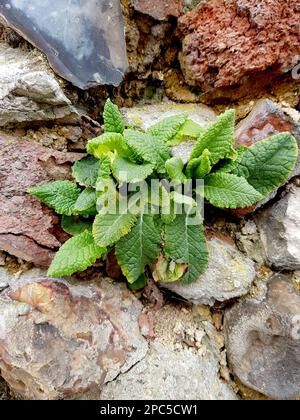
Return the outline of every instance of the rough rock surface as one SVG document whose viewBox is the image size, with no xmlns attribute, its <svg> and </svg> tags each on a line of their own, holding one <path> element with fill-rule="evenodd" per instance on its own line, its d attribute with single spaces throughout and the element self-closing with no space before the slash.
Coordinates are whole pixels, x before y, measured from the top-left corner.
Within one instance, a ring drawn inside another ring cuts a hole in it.
<svg viewBox="0 0 300 420">
<path fill-rule="evenodd" d="M 262 78 L 265 84 L 271 83 L 272 78 L 291 70 L 298 63 L 294 62 L 300 54 L 300 44 L 298 30 L 298 25 L 300 14 L 297 0 L 263 0 L 258 2 L 254 0 L 215 0 L 208 2 L 204 2 L 203 5 L 180 18 L 180 27 L 184 36 L 181 63 L 186 81 L 191 85 L 201 87 L 204 92 L 214 88 L 222 88 L 246 83 L 250 79 Z"/>
<path fill-rule="evenodd" d="M 30 52 L 11 48 L 5 43 L 0 43 L 0 127 L 6 126 L 11 124 L 22 123 L 48 121 L 56 121 L 70 123 L 77 123 L 80 119 L 78 112 L 74 107 L 63 91 L 43 56 L 35 50 Z"/>
<path fill-rule="evenodd" d="M 150 345 L 150 349 L 146 357 L 129 371 L 121 375 L 114 381 L 104 386 L 100 396 L 100 400 L 134 400 L 138 399 L 153 400 L 237 400 L 236 395 L 229 384 L 219 378 L 220 365 L 225 363 L 225 355 L 221 355 L 221 349 L 224 344 L 224 340 L 215 330 L 210 321 L 201 322 L 193 316 L 193 310 L 184 308 L 180 309 L 174 305 L 167 305 L 156 313 L 154 324 L 154 340 Z"/>
<path fill-rule="evenodd" d="M 213 305 L 216 301 L 223 302 L 233 298 L 239 297 L 246 294 L 249 290 L 256 276 L 256 272 L 254 267 L 254 263 L 237 250 L 233 243 L 229 242 L 227 237 L 224 239 L 221 237 L 214 236 L 208 240 L 208 246 L 210 255 L 208 268 L 204 274 L 195 282 L 189 285 L 182 285 L 178 282 L 172 283 L 164 283 L 160 285 L 193 303 L 198 304 Z"/>
<path fill-rule="evenodd" d="M 0 223 L 0 249 L 7 251 L 11 254 L 38 265 L 48 266 L 53 258 L 53 250 L 62 244 L 54 234 L 59 234 L 60 227 L 55 228 L 59 221 L 52 211 L 40 204 L 38 200 L 26 194 L 26 190 L 30 187 L 53 180 L 71 178 L 70 163 L 80 159 L 85 155 L 74 153 L 64 153 L 51 150 L 32 142 L 20 141 L 12 137 L 0 137 Z"/>
<path fill-rule="evenodd" d="M 158 20 L 165 20 L 170 16 L 179 17 L 182 12 L 183 6 L 183 0 L 167 0 L 163 1 L 159 0 L 133 0 L 133 5 L 134 9 L 140 12 L 148 15 Z"/>
<path fill-rule="evenodd" d="M 29 41 L 47 54 L 50 63 L 57 73 L 77 86 L 84 89 L 101 84 L 111 84 L 117 87 L 122 80 L 128 65 L 127 61 L 123 19 L 119 0 L 91 0 L 87 2 L 80 0 L 69 2 L 69 0 L 44 0 L 41 4 L 40 0 L 32 0 L 29 8 L 27 0 L 6 0 L 4 4 L 0 5 L 0 16 L 4 17 L 8 24 Z"/>
<path fill-rule="evenodd" d="M 262 99 L 257 102 L 249 115 L 239 123 L 236 129 L 236 144 L 250 146 L 273 135 L 283 132 L 291 132 L 297 140 L 300 149 L 300 116 L 295 109 L 292 115 L 287 113 L 292 109 L 285 109 L 268 99 Z M 300 174 L 300 155 L 299 153 L 298 163 L 292 175 L 293 176 Z"/>
<path fill-rule="evenodd" d="M 286 196 L 272 206 L 266 209 L 257 215 L 255 219 L 259 229 L 260 236 L 268 263 L 273 267 L 279 270 L 300 270 L 300 187 L 294 187 Z"/>
<path fill-rule="evenodd" d="M 300 396 L 300 295 L 285 276 L 276 275 L 270 279 L 266 297 L 260 301 L 253 299 L 242 301 L 226 311 L 224 329 L 228 360 L 235 374 L 245 385 L 258 391 L 273 399 L 291 399 Z"/>
<path fill-rule="evenodd" d="M 14 289 L 6 289 L 0 296 L 1 319 L 0 326 L 0 366 L 2 375 L 12 389 L 26 399 L 50 399 L 71 398 L 95 388 L 99 388 L 105 383 L 112 380 L 119 374 L 128 370 L 146 355 L 148 348 L 147 343 L 139 332 L 138 321 L 142 306 L 134 296 L 127 289 L 125 285 L 115 284 L 105 279 L 82 283 L 74 283 L 44 278 L 46 279 L 22 281 L 16 284 Z"/>
</svg>

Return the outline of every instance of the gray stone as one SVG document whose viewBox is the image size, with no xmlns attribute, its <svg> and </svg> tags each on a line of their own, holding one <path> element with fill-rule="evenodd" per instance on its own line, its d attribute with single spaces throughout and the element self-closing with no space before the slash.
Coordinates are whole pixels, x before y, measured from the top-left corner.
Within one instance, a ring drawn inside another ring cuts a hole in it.
<svg viewBox="0 0 300 420">
<path fill-rule="evenodd" d="M 31 52 L 10 48 L 6 43 L 0 43 L 0 127 L 6 126 L 12 124 L 31 122 L 50 121 L 58 121 L 68 123 L 74 123 L 79 122 L 80 118 L 78 112 L 64 93 L 60 85 L 49 68 L 44 58 L 36 50 Z"/>
<path fill-rule="evenodd" d="M 223 363 L 220 348 L 224 343 L 218 343 L 219 338 L 211 322 L 201 322 L 193 318 L 193 309 L 181 309 L 174 305 L 167 305 L 155 313 L 154 340 L 146 357 L 125 374 L 121 374 L 116 380 L 105 385 L 101 393 L 100 400 L 135 400 L 139 399 L 152 400 L 234 400 L 238 399 L 229 384 L 219 378 L 220 363 Z"/>
<path fill-rule="evenodd" d="M 278 202 L 260 213 L 255 219 L 259 229 L 261 239 L 268 264 L 279 270 L 296 270 L 300 269 L 300 187 L 294 187 L 287 195 Z"/>
<path fill-rule="evenodd" d="M 37 280 L 25 279 L 0 294 L 0 367 L 2 376 L 14 392 L 27 399 L 51 400 L 65 398 L 74 398 L 94 389 L 100 389 L 106 382 L 114 380 L 119 374 L 127 371 L 144 357 L 148 349 L 146 341 L 140 334 L 138 322 L 142 306 L 124 284 L 114 284 L 105 278 L 82 283 L 48 278 L 42 278 Z"/>
<path fill-rule="evenodd" d="M 208 241 L 209 255 L 209 263 L 206 272 L 194 283 L 187 285 L 183 285 L 179 282 L 171 283 L 162 283 L 161 286 L 191 302 L 197 304 L 214 305 L 215 301 L 223 302 L 233 298 L 239 297 L 246 294 L 249 290 L 256 276 L 256 273 L 253 261 L 245 257 L 242 253 L 238 251 L 234 245 L 220 238 L 214 236 Z"/>
<path fill-rule="evenodd" d="M 224 329 L 227 353 L 230 365 L 235 375 L 247 386 L 273 399 L 291 399 L 300 396 L 300 295 L 286 277 L 281 275 L 275 275 L 270 279 L 266 295 L 263 299 L 259 300 L 253 298 L 245 299 L 226 311 Z"/>
<path fill-rule="evenodd" d="M 5 0 L 0 7 L 0 14 L 12 28 L 46 54 L 51 65 L 58 74 L 80 88 L 85 89 L 98 85 L 109 84 L 118 86 L 122 80 L 128 65 L 127 59 L 123 19 L 119 0 L 76 0 L 71 2 L 67 0 L 32 0 L 29 5 L 28 0 Z"/>
</svg>

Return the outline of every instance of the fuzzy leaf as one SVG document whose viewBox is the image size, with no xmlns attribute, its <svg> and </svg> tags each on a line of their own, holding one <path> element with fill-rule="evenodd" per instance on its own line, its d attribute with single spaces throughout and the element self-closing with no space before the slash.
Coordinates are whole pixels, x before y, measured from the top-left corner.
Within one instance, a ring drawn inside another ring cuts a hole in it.
<svg viewBox="0 0 300 420">
<path fill-rule="evenodd" d="M 45 204 L 49 207 L 54 209 L 58 214 L 71 216 L 73 211 L 74 206 L 81 192 L 81 191 L 73 182 L 69 181 L 55 181 L 28 189 L 28 193 L 38 198 L 41 202 Z"/>
<path fill-rule="evenodd" d="M 153 164 L 155 169 L 160 173 L 166 173 L 165 166 L 166 161 L 170 158 L 170 154 L 168 146 L 164 142 L 160 137 L 155 137 L 151 135 L 136 131 L 130 130 L 125 130 L 124 134 L 126 142 L 135 153 L 139 156 L 145 161 Z"/>
<path fill-rule="evenodd" d="M 96 199 L 97 199 L 96 195 L 96 191 L 92 188 L 88 188 L 84 189 L 79 196 L 74 206 L 73 213 L 74 214 L 76 214 L 88 211 L 92 209 L 96 206 Z"/>
<path fill-rule="evenodd" d="M 69 234 L 73 236 L 76 236 L 82 233 L 86 230 L 92 231 L 92 222 L 85 220 L 79 219 L 77 216 L 77 221 L 74 217 L 70 216 L 63 216 L 61 224 L 62 229 Z"/>
<path fill-rule="evenodd" d="M 98 177 L 99 163 L 98 159 L 92 156 L 89 156 L 77 162 L 73 165 L 72 172 L 74 177 L 79 184 L 86 187 L 95 186 Z"/>
<path fill-rule="evenodd" d="M 109 156 L 107 155 L 102 155 L 99 159 L 99 167 L 97 181 L 110 178 L 111 174 L 111 160 Z"/>
<path fill-rule="evenodd" d="M 184 263 L 188 265 L 188 269 L 181 281 L 182 283 L 187 284 L 191 283 L 197 280 L 201 274 L 203 274 L 207 266 L 208 260 L 208 253 L 206 241 L 204 233 L 203 225 L 188 225 L 186 215 L 177 215 L 177 216 L 173 223 L 165 226 L 165 246 L 164 250 L 167 256 L 173 259 L 177 263 Z"/>
<path fill-rule="evenodd" d="M 206 199 L 213 205 L 220 208 L 243 208 L 251 206 L 263 198 L 262 194 L 256 190 L 248 183 L 246 179 L 235 175 L 224 173 L 216 173 L 210 175 L 205 178 L 204 193 Z"/>
<path fill-rule="evenodd" d="M 139 278 L 139 279 L 134 282 L 135 283 L 129 284 L 129 288 L 134 291 L 137 291 L 143 289 L 147 284 L 147 278 L 145 274 L 142 274 Z"/>
<path fill-rule="evenodd" d="M 188 118 L 188 113 L 179 114 L 172 116 L 168 117 L 160 121 L 156 124 L 151 127 L 147 130 L 147 133 L 153 136 L 158 138 L 164 142 L 171 146 L 172 140 L 178 133 Z"/>
<path fill-rule="evenodd" d="M 184 164 L 181 158 L 179 157 L 173 157 L 167 161 L 165 165 L 167 172 L 168 175 L 171 180 L 177 180 L 182 183 L 184 183 L 186 179 L 186 177 L 183 172 Z"/>
<path fill-rule="evenodd" d="M 187 119 L 178 132 L 172 139 L 168 141 L 168 145 L 171 146 L 175 146 L 185 141 L 188 141 L 192 139 L 197 139 L 205 130 L 204 128 L 197 123 L 190 119 Z"/>
<path fill-rule="evenodd" d="M 108 99 L 105 104 L 103 116 L 104 120 L 104 131 L 106 132 L 123 133 L 125 128 L 125 124 L 121 113 L 116 105 L 112 103 L 110 99 Z"/>
<path fill-rule="evenodd" d="M 223 114 L 198 138 L 197 143 L 191 155 L 191 159 L 197 158 L 202 155 L 203 151 L 207 148 L 211 154 L 210 159 L 212 166 L 219 162 L 218 161 L 227 157 L 231 155 L 234 142 L 235 114 L 235 110 L 229 110 Z"/>
<path fill-rule="evenodd" d="M 186 169 L 186 174 L 188 178 L 201 179 L 205 176 L 210 173 L 212 167 L 210 159 L 211 154 L 208 149 L 205 149 L 200 157 L 192 159 L 189 162 Z"/>
<path fill-rule="evenodd" d="M 290 133 L 281 133 L 262 141 L 258 142 L 252 146 L 244 153 L 241 161 L 233 173 L 239 176 L 246 178 L 251 185 L 264 196 L 266 196 L 280 186 L 287 182 L 296 164 L 298 155 L 298 148 L 296 140 Z"/>
<path fill-rule="evenodd" d="M 112 169 L 113 175 L 120 183 L 124 182 L 129 183 L 133 183 L 138 182 L 144 180 L 151 175 L 154 169 L 152 164 L 148 163 L 141 164 L 139 165 L 132 162 L 126 159 L 116 157 L 112 165 Z"/>
<path fill-rule="evenodd" d="M 161 235 L 160 232 L 154 224 L 153 215 L 149 214 L 140 214 L 137 223 L 130 232 L 130 233 L 121 239 L 116 245 L 116 254 L 118 261 L 123 273 L 127 279 L 129 283 L 133 283 L 138 280 L 147 265 L 156 260 L 161 251 L 160 246 Z"/>
<path fill-rule="evenodd" d="M 219 167 L 217 168 L 217 172 L 232 173 L 233 173 L 236 168 L 237 168 L 242 159 L 244 154 L 248 149 L 248 148 L 244 146 L 240 146 L 236 148 L 235 147 L 236 156 L 234 160 L 230 159 L 226 159 L 223 161 L 221 161 Z"/>
<path fill-rule="evenodd" d="M 118 155 L 121 157 L 129 157 L 130 153 L 129 149 L 122 135 L 117 133 L 105 133 L 100 136 L 89 141 L 87 145 L 87 152 L 92 155 L 99 159 L 103 154 L 107 154 L 111 152 L 117 151 Z"/>
<path fill-rule="evenodd" d="M 113 245 L 130 232 L 137 220 L 137 215 L 133 214 L 132 215 L 129 211 L 124 213 L 120 212 L 116 212 L 116 214 L 104 213 L 100 213 L 96 216 L 93 227 L 93 233 L 96 243 L 101 247 L 107 247 Z"/>
<path fill-rule="evenodd" d="M 93 236 L 91 232 L 86 229 L 84 232 L 68 240 L 60 249 L 57 253 L 48 271 L 48 276 L 53 277 L 57 277 L 70 276 L 77 272 L 81 272 L 85 270 L 90 266 L 94 264 L 96 260 L 102 257 L 107 252 L 106 248 L 99 247 L 95 244 Z"/>
</svg>

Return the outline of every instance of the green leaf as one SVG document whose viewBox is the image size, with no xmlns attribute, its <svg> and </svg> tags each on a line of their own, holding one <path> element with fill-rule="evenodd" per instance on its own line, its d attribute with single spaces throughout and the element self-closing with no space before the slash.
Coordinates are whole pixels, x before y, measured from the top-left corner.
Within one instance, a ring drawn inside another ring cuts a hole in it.
<svg viewBox="0 0 300 420">
<path fill-rule="evenodd" d="M 264 196 L 266 196 L 288 181 L 297 161 L 298 155 L 298 148 L 296 140 L 290 133 L 281 133 L 262 141 L 258 142 L 252 146 L 244 153 L 241 161 L 233 173 L 239 176 L 246 178 L 251 185 Z"/>
<path fill-rule="evenodd" d="M 151 135 L 131 130 L 125 130 L 124 134 L 126 142 L 135 153 L 139 156 L 145 161 L 153 164 L 156 170 L 160 173 L 166 173 L 165 166 L 166 161 L 170 158 L 170 154 L 168 146 L 159 137 L 155 137 Z"/>
<path fill-rule="evenodd" d="M 109 156 L 107 155 L 101 155 L 99 159 L 99 167 L 97 181 L 101 180 L 102 179 L 106 179 L 110 178 L 111 172 L 111 160 Z"/>
<path fill-rule="evenodd" d="M 138 182 L 144 180 L 152 174 L 154 169 L 153 165 L 150 163 L 136 164 L 126 159 L 116 157 L 112 165 L 112 169 L 113 175 L 120 183 L 124 182 L 129 183 L 133 183 Z"/>
<path fill-rule="evenodd" d="M 128 147 L 122 135 L 117 133 L 105 133 L 100 136 L 89 141 L 87 145 L 87 152 L 92 155 L 99 159 L 103 154 L 107 154 L 111 152 L 117 151 L 118 155 L 121 157 L 130 157 L 130 152 Z"/>
<path fill-rule="evenodd" d="M 188 117 L 188 113 L 181 113 L 183 114 L 178 114 L 164 119 L 160 121 L 156 124 L 151 127 L 147 130 L 147 133 L 163 141 L 163 142 L 168 143 L 176 136 L 183 125 L 186 121 Z"/>
<path fill-rule="evenodd" d="M 197 158 L 202 155 L 205 149 L 208 149 L 211 154 L 210 159 L 212 166 L 219 162 L 218 161 L 227 157 L 231 155 L 234 142 L 235 114 L 235 110 L 229 110 L 223 114 L 202 134 L 201 134 L 193 151 L 191 157 L 191 159 Z"/>
<path fill-rule="evenodd" d="M 95 208 L 96 204 L 97 197 L 96 196 L 96 191 L 92 188 L 88 188 L 84 189 L 79 196 L 74 206 L 73 213 L 75 215 L 82 212 L 88 211 L 94 208 Z"/>
<path fill-rule="evenodd" d="M 217 168 L 217 172 L 232 173 L 238 166 L 242 159 L 244 154 L 248 149 L 248 148 L 244 146 L 240 146 L 236 148 L 235 147 L 236 156 L 234 160 L 230 159 L 226 159 L 223 161 L 221 161 L 219 167 Z"/>
<path fill-rule="evenodd" d="M 168 143 L 169 146 L 175 146 L 185 141 L 188 141 L 192 139 L 198 139 L 199 137 L 205 130 L 202 126 L 190 119 L 187 119 L 178 132 Z"/>
<path fill-rule="evenodd" d="M 64 231 L 73 236 L 76 236 L 82 233 L 86 230 L 92 231 L 92 222 L 87 220 L 83 220 L 78 217 L 75 218 L 71 216 L 63 216 L 62 220 L 61 225 Z"/>
<path fill-rule="evenodd" d="M 104 213 L 100 213 L 96 216 L 93 227 L 93 233 L 96 243 L 101 247 L 107 247 L 113 245 L 130 232 L 137 220 L 137 215 L 133 214 L 129 212 L 116 212 L 116 214 Z"/>
<path fill-rule="evenodd" d="M 129 283 L 133 283 L 138 280 L 147 265 L 156 260 L 161 251 L 160 246 L 161 235 L 154 222 L 152 214 L 140 214 L 137 223 L 130 232 L 130 233 L 121 239 L 116 245 L 116 254 L 118 261 L 123 273 L 127 279 Z"/>
<path fill-rule="evenodd" d="M 28 193 L 38 198 L 41 202 L 45 204 L 49 207 L 54 209 L 58 214 L 71 216 L 73 211 L 74 206 L 81 192 L 81 191 L 73 182 L 69 181 L 55 181 L 28 189 Z"/>
<path fill-rule="evenodd" d="M 173 157 L 167 161 L 165 165 L 167 172 L 168 175 L 171 180 L 177 180 L 182 183 L 184 183 L 186 179 L 186 177 L 183 172 L 184 164 L 181 158 L 179 157 Z"/>
<path fill-rule="evenodd" d="M 79 184 L 86 187 L 95 186 L 98 176 L 99 162 L 94 156 L 89 156 L 77 162 L 73 165 L 72 172 L 74 177 Z"/>
<path fill-rule="evenodd" d="M 48 276 L 53 277 L 57 277 L 70 276 L 77 272 L 82 272 L 95 263 L 97 259 L 101 258 L 106 252 L 106 248 L 99 247 L 95 244 L 91 231 L 85 230 L 84 232 L 68 240 L 60 249 L 57 253 L 48 271 Z"/>
<path fill-rule="evenodd" d="M 188 178 L 201 179 L 205 176 L 210 173 L 212 167 L 210 159 L 211 154 L 208 149 L 205 149 L 200 157 L 192 159 L 189 162 L 186 169 L 186 173 Z"/>
<path fill-rule="evenodd" d="M 125 128 L 125 124 L 121 113 L 116 105 L 112 103 L 110 99 L 108 99 L 105 104 L 103 116 L 104 120 L 104 131 L 106 132 L 123 133 Z"/>
<path fill-rule="evenodd" d="M 145 274 L 142 274 L 139 278 L 139 279 L 134 282 L 135 283 L 129 284 L 129 288 L 134 291 L 137 291 L 143 289 L 147 284 L 147 278 Z"/>
<path fill-rule="evenodd" d="M 206 269 L 208 262 L 208 252 L 203 225 L 189 225 L 186 215 L 177 215 L 177 216 L 173 223 L 165 226 L 165 246 L 164 250 L 167 256 L 173 259 L 177 263 L 184 263 L 188 265 L 188 269 L 181 281 L 182 283 L 187 284 L 191 283 L 197 280 L 201 274 L 203 274 Z"/>
<path fill-rule="evenodd" d="M 262 194 L 256 190 L 249 184 L 245 178 L 230 174 L 224 173 L 216 173 L 210 175 L 205 178 L 204 193 L 206 199 L 216 207 L 223 208 L 243 208 L 251 206 L 263 198 Z"/>
</svg>

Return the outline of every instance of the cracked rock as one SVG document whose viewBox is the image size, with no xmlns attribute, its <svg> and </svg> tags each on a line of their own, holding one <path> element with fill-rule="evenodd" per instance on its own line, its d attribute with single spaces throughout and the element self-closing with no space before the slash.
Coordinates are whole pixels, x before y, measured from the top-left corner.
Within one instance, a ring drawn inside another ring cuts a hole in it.
<svg viewBox="0 0 300 420">
<path fill-rule="evenodd" d="M 115 86 L 119 85 L 128 66 L 124 31 L 124 24 L 119 0 L 76 0 L 71 2 L 67 0 L 32 0 L 29 5 L 28 0 L 6 0 L 4 4 L 0 5 L 0 14 L 12 28 L 47 55 L 50 64 L 59 75 L 80 88 L 85 89 L 98 85 L 110 84 Z"/>
<path fill-rule="evenodd" d="M 55 235 L 55 228 L 60 229 L 58 225 L 59 219 L 52 211 L 44 206 L 36 199 L 26 194 L 27 188 L 52 180 L 71 179 L 71 163 L 82 158 L 84 154 L 74 153 L 64 153 L 51 150 L 32 142 L 19 140 L 12 137 L 0 137 L 0 249 L 25 260 L 41 266 L 49 266 L 54 255 L 53 251 L 62 244 Z"/>
<path fill-rule="evenodd" d="M 282 275 L 275 275 L 269 280 L 267 292 L 265 298 L 259 301 L 252 298 L 242 301 L 226 311 L 224 330 L 228 360 L 235 375 L 247 386 L 273 399 L 292 399 L 300 396 L 300 295 L 286 277 Z"/>
<path fill-rule="evenodd" d="M 36 400 L 71 399 L 95 389 L 99 390 L 106 382 L 114 380 L 120 373 L 124 373 L 144 357 L 148 349 L 147 343 L 140 333 L 138 325 L 138 318 L 143 307 L 125 285 L 114 284 L 106 278 L 83 283 L 45 278 L 35 280 L 20 280 L 13 288 L 7 289 L 0 294 L 0 310 L 1 314 L 0 331 L 0 362 L 1 374 L 12 390 L 24 398 Z"/>
<path fill-rule="evenodd" d="M 80 117 L 78 112 L 64 93 L 60 85 L 49 68 L 44 58 L 36 51 L 25 51 L 8 47 L 6 43 L 0 43 L 0 127 L 22 123 L 48 121 L 56 121 L 73 124 L 80 121 Z"/>
<path fill-rule="evenodd" d="M 209 263 L 206 272 L 194 283 L 187 285 L 183 285 L 179 282 L 171 283 L 162 283 L 161 286 L 195 304 L 203 304 L 212 306 L 216 301 L 223 302 L 246 294 L 249 290 L 256 276 L 256 272 L 254 266 L 254 262 L 245 256 L 225 237 L 212 236 L 208 241 L 209 255 Z"/>
</svg>

